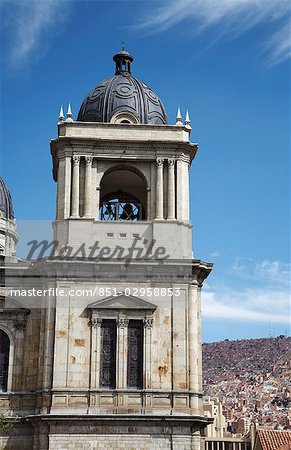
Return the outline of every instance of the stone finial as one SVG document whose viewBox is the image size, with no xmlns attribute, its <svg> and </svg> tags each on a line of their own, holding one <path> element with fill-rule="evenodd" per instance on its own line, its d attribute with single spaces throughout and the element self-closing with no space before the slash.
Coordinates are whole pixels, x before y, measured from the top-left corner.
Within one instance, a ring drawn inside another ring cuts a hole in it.
<svg viewBox="0 0 291 450">
<path fill-rule="evenodd" d="M 59 114 L 58 123 L 60 123 L 64 122 L 64 117 L 63 106 L 61 105 Z"/>
<path fill-rule="evenodd" d="M 73 122 L 73 116 L 70 103 L 68 105 L 67 115 L 66 122 Z"/>
<path fill-rule="evenodd" d="M 186 128 L 191 129 L 191 127 L 190 122 L 191 124 L 189 113 L 187 108 L 186 112 L 185 123 Z"/>
<path fill-rule="evenodd" d="M 182 119 L 180 106 L 178 106 L 176 120 L 176 125 L 183 125 L 182 121 L 180 120 Z"/>
</svg>

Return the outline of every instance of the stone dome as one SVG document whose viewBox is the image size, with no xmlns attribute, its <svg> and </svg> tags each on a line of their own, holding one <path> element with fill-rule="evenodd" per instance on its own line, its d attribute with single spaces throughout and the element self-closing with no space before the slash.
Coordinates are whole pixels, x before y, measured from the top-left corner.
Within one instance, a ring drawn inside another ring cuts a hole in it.
<svg viewBox="0 0 291 450">
<path fill-rule="evenodd" d="M 127 52 L 123 50 L 113 56 L 116 66 L 115 76 L 105 79 L 92 90 L 83 101 L 78 116 L 77 121 L 86 122 L 102 122 L 154 124 L 167 124 L 166 111 L 160 99 L 149 86 L 131 75 L 131 64 L 134 58 Z"/>
<path fill-rule="evenodd" d="M 0 176 L 0 216 L 1 216 L 7 219 L 14 219 L 14 214 L 12 204 L 12 200 L 10 192 L 7 187 L 3 179 Z"/>
</svg>

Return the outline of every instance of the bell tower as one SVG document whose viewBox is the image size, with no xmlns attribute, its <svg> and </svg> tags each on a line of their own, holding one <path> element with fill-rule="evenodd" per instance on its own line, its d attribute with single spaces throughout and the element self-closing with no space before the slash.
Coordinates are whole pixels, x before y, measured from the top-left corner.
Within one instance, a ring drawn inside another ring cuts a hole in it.
<svg viewBox="0 0 291 450">
<path fill-rule="evenodd" d="M 98 84 L 88 95 L 82 104 L 76 122 L 69 107 L 66 119 L 61 108 L 58 126 L 58 137 L 51 141 L 54 179 L 57 183 L 56 219 L 53 226 L 57 249 L 55 259 L 46 261 L 46 267 L 52 267 L 56 277 L 54 283 L 59 290 L 50 304 L 54 314 L 47 314 L 45 347 L 47 351 L 46 370 L 46 388 L 50 394 L 50 404 L 41 408 L 44 420 L 53 431 L 49 439 L 49 449 L 65 448 L 119 448 L 119 442 L 131 448 L 203 449 L 203 431 L 207 424 L 202 407 L 201 301 L 200 295 L 203 282 L 213 268 L 211 264 L 192 257 L 192 228 L 189 215 L 189 169 L 197 151 L 197 145 L 190 142 L 191 127 L 188 112 L 183 125 L 179 109 L 175 125 L 168 124 L 164 106 L 153 90 L 131 74 L 133 57 L 123 49 L 113 57 L 116 66 L 114 75 Z"/>
</svg>

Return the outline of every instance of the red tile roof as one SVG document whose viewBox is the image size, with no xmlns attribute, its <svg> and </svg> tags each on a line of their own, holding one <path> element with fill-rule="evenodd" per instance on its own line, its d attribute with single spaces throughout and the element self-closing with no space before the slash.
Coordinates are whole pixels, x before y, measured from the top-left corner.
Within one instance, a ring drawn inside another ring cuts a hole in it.
<svg viewBox="0 0 291 450">
<path fill-rule="evenodd" d="M 291 450 L 291 431 L 268 430 L 259 429 L 257 432 L 257 439 L 259 442 L 262 450 Z"/>
<path fill-rule="evenodd" d="M 287 443 L 289 444 L 286 444 L 278 449 L 279 450 L 291 450 L 291 443 Z"/>
</svg>

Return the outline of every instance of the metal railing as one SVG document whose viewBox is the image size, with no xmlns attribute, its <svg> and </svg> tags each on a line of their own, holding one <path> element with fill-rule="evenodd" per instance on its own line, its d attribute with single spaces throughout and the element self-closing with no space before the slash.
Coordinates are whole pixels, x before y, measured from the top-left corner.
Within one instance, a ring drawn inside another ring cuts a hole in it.
<svg viewBox="0 0 291 450">
<path fill-rule="evenodd" d="M 247 438 L 218 438 L 206 437 L 205 440 L 205 450 L 251 450 L 251 439 Z"/>
</svg>

